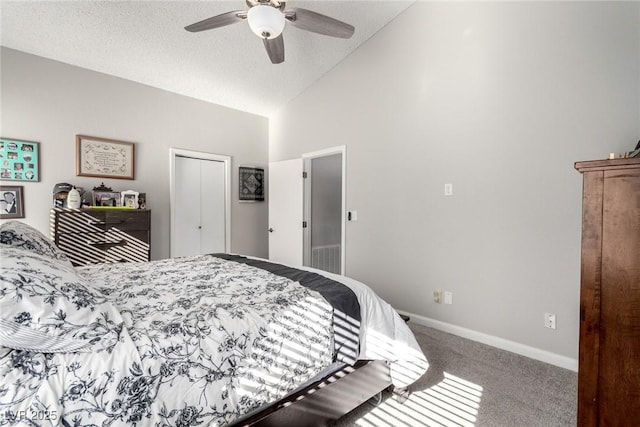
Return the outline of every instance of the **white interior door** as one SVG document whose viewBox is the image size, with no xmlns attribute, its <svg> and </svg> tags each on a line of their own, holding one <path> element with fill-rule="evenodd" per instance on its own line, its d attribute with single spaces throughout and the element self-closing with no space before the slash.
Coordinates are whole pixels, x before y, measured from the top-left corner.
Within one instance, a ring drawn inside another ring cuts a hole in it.
<svg viewBox="0 0 640 427">
<path fill-rule="evenodd" d="M 225 252 L 225 182 L 225 166 L 223 162 L 210 160 L 200 160 L 200 222 L 201 226 L 200 243 L 200 253 L 204 254 L 211 253 Z"/>
<path fill-rule="evenodd" d="M 303 159 L 294 159 L 284 161 L 269 163 L 269 260 L 296 266 L 303 265 L 303 237 L 302 233 L 303 209 Z"/>
<path fill-rule="evenodd" d="M 200 176 L 200 160 L 192 158 L 177 156 L 175 160 L 175 196 L 174 201 L 175 207 L 174 211 L 175 215 L 174 238 L 171 242 L 172 256 L 186 256 L 195 255 L 200 253 L 200 216 L 201 211 L 200 206 L 201 193 Z"/>
<path fill-rule="evenodd" d="M 217 252 L 230 252 L 230 168 L 231 158 L 227 156 L 170 148 L 170 171 L 171 238 L 170 245 L 171 257 L 194 255 Z"/>
</svg>

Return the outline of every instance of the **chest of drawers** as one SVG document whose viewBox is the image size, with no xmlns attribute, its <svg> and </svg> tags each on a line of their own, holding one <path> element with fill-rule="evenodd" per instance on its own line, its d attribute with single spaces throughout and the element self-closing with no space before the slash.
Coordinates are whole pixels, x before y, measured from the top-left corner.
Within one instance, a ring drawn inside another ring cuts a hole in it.
<svg viewBox="0 0 640 427">
<path fill-rule="evenodd" d="M 53 208 L 50 212 L 50 232 L 52 240 L 69 258 L 75 266 L 109 262 L 127 262 L 150 261 L 150 210 L 129 210 L 71 209 Z"/>
<path fill-rule="evenodd" d="M 581 271 L 579 359 L 578 382 L 578 407 L 577 425 L 582 427 L 601 426 L 637 426 L 640 419 L 640 158 L 621 158 L 609 160 L 599 160 L 576 163 L 576 169 L 583 174 L 582 254 Z"/>
</svg>

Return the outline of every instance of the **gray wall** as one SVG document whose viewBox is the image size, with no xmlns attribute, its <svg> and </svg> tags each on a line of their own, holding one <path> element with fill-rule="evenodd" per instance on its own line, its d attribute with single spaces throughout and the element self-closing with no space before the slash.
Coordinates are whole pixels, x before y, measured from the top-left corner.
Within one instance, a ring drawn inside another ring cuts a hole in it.
<svg viewBox="0 0 640 427">
<path fill-rule="evenodd" d="M 1 48 L 1 135 L 5 137 L 41 142 L 41 182 L 14 183 L 24 185 L 26 222 L 44 232 L 48 232 L 48 217 L 54 183 L 67 182 L 89 189 L 103 182 L 117 191 L 131 189 L 147 193 L 148 207 L 152 209 L 152 259 L 169 257 L 170 212 L 169 207 L 169 148 L 173 147 L 232 156 L 232 233 L 231 249 L 235 252 L 266 257 L 268 252 L 266 203 L 238 203 L 238 166 L 244 164 L 267 166 L 268 122 L 266 118 L 185 97 L 129 81 L 16 51 Z M 136 177 L 135 181 L 76 177 L 75 172 L 75 134 L 81 134 L 127 141 L 136 143 Z"/>
<path fill-rule="evenodd" d="M 311 217 L 312 221 L 311 234 L 311 243 L 312 247 L 335 245 L 341 244 L 341 229 L 342 179 L 342 154 L 335 154 L 311 159 Z"/>
<path fill-rule="evenodd" d="M 581 176 L 573 167 L 574 161 L 604 158 L 610 153 L 630 150 L 640 136 L 640 3 L 473 2 L 417 2 L 270 120 L 269 161 L 294 158 L 308 152 L 343 144 L 347 145 L 347 210 L 358 210 L 358 222 L 347 223 L 346 274 L 362 280 L 398 309 L 572 358 L 577 358 L 579 295 L 581 214 Z M 432 302 L 434 289 L 453 291 L 453 305 L 439 305 Z M 543 312 L 557 313 L 557 331 L 543 328 Z M 454 196 L 443 196 L 444 183 L 453 183 Z"/>
</svg>

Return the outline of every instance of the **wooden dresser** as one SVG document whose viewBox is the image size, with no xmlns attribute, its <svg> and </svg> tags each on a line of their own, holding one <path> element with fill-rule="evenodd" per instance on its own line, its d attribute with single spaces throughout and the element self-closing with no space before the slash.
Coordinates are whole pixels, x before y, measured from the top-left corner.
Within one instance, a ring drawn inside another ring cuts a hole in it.
<svg viewBox="0 0 640 427">
<path fill-rule="evenodd" d="M 583 193 L 581 269 L 579 369 L 577 426 L 631 426 L 640 424 L 640 158 L 624 159 L 600 160 L 575 163 L 575 168 L 583 174 Z"/>
<path fill-rule="evenodd" d="M 69 209 L 53 208 L 50 212 L 50 230 L 51 238 L 55 243 L 69 258 L 73 264 L 77 266 L 108 262 L 125 262 L 150 261 L 150 210 L 114 209 Z"/>
</svg>

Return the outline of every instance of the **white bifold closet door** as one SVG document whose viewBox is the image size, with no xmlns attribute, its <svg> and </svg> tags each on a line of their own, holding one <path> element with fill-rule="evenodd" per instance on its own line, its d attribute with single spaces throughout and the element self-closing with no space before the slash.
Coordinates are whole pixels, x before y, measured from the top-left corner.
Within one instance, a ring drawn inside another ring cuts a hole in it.
<svg viewBox="0 0 640 427">
<path fill-rule="evenodd" d="M 210 160 L 176 156 L 175 161 L 175 230 L 172 251 L 172 256 L 186 256 L 219 252 L 225 252 L 225 233 L 226 229 L 225 222 L 226 203 L 225 186 L 225 164 L 221 161 Z"/>
</svg>

